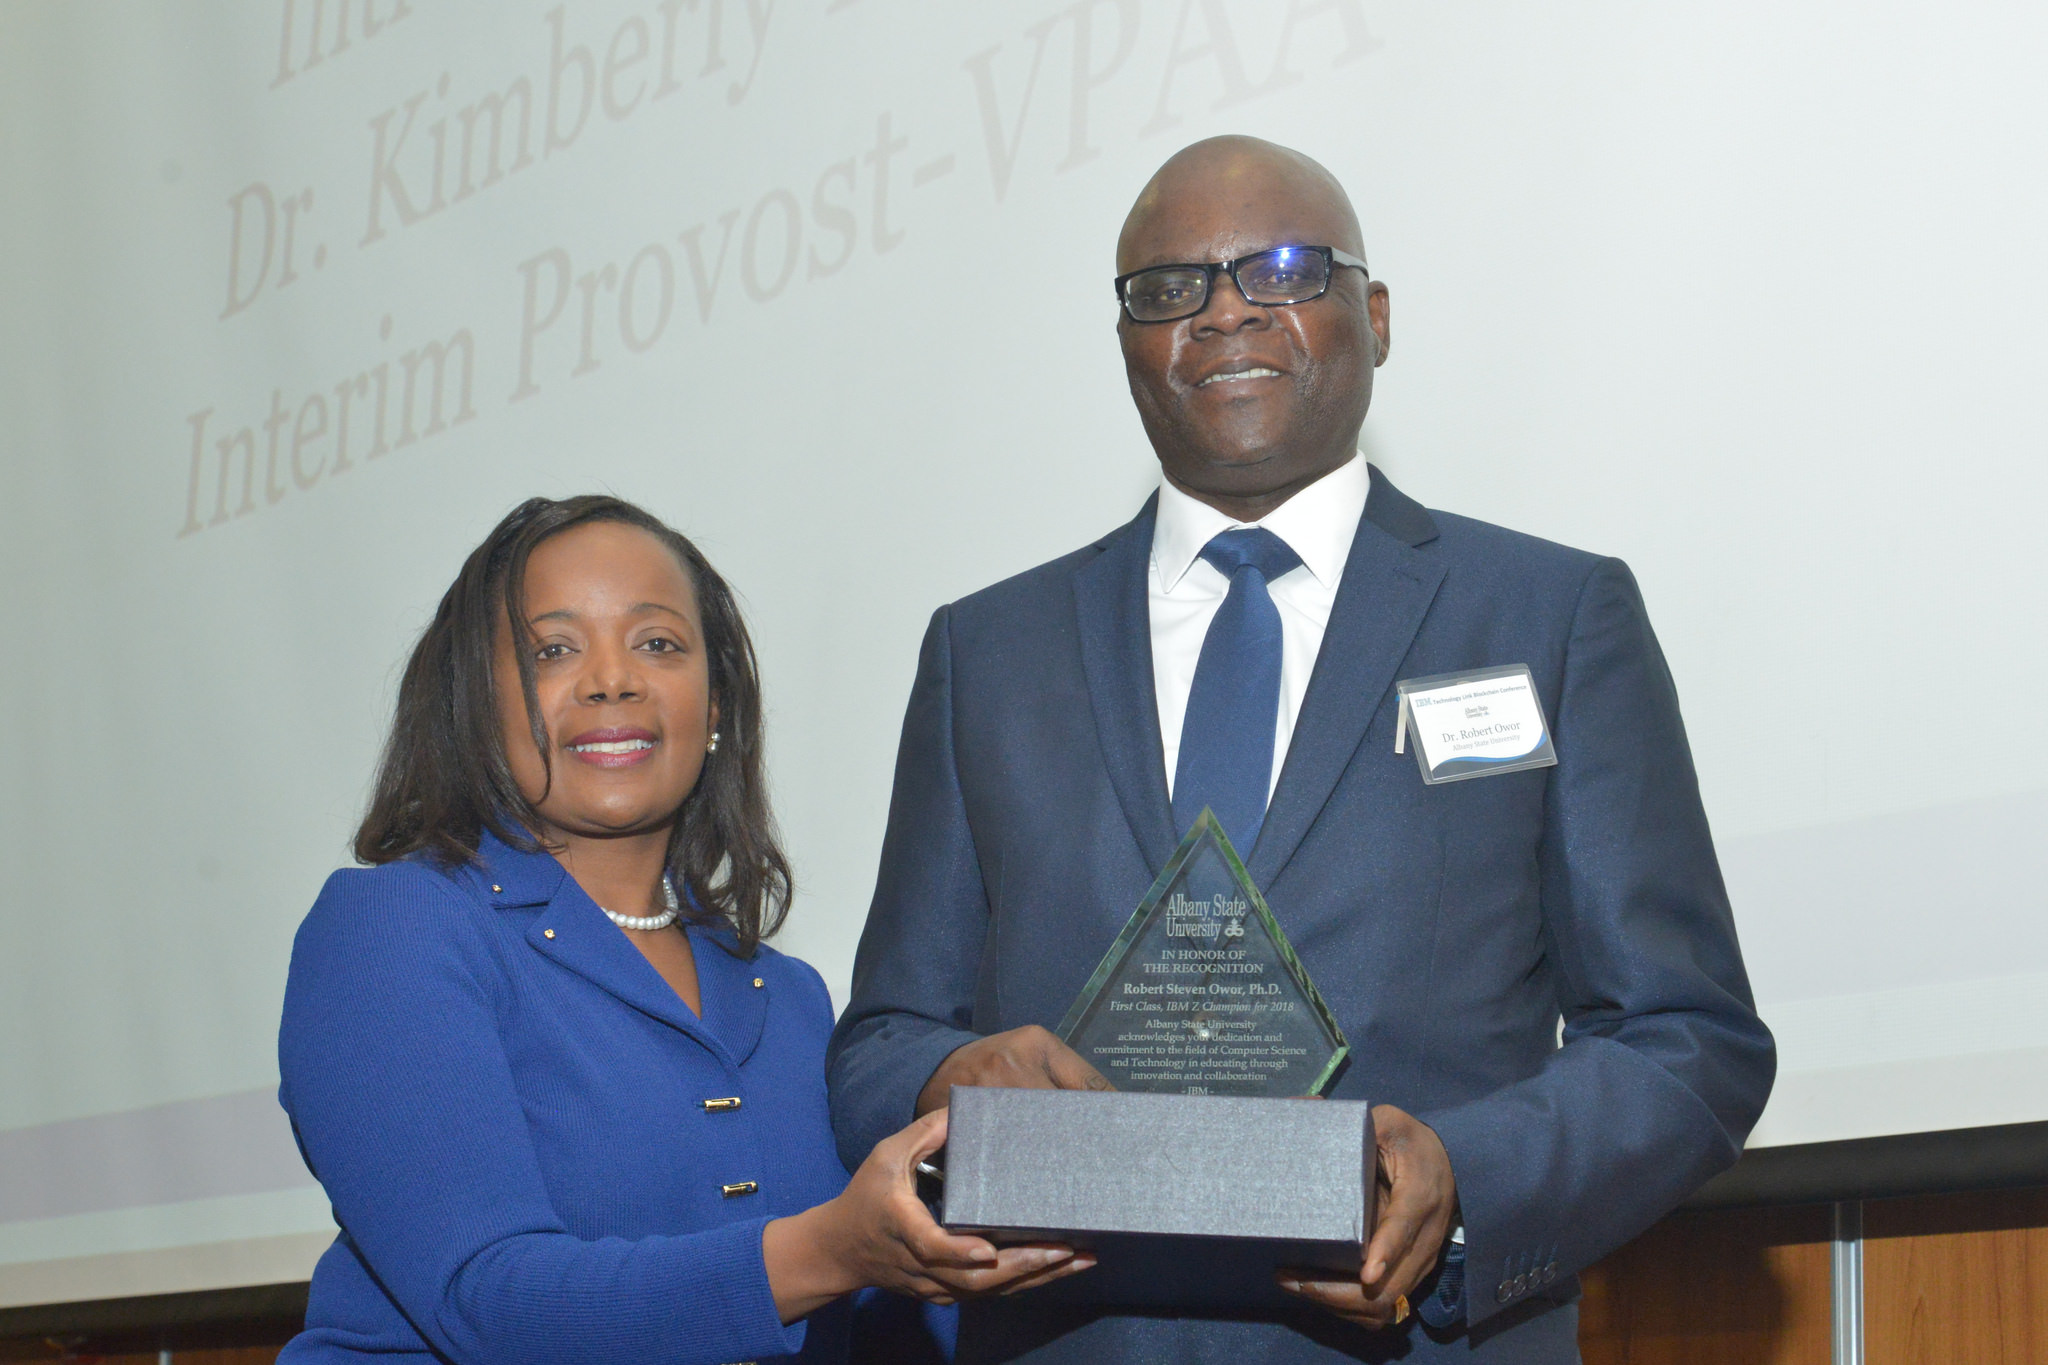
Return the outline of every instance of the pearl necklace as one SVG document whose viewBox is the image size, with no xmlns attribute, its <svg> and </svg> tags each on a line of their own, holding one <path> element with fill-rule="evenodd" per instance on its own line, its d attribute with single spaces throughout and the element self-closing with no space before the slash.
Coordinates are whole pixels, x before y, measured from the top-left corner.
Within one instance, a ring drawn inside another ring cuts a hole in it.
<svg viewBox="0 0 2048 1365">
<path fill-rule="evenodd" d="M 670 877 L 665 873 L 661 884 L 666 907 L 662 914 L 646 916 L 632 916 L 616 913 L 600 906 L 601 911 L 615 924 L 624 929 L 639 931 L 653 931 L 663 929 L 676 922 L 679 916 L 680 905 Z"/>
</svg>

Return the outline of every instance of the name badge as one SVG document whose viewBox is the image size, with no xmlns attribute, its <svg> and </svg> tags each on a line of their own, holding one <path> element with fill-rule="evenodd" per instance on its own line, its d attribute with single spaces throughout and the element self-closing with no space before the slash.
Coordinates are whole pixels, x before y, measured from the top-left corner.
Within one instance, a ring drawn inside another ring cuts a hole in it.
<svg viewBox="0 0 2048 1365">
<path fill-rule="evenodd" d="M 1414 733 L 1416 757 L 1424 782 L 1432 785 L 1556 764 L 1557 758 L 1528 666 L 1508 665 L 1399 681 L 1400 707 L 1395 752 L 1405 752 L 1407 737 Z"/>
</svg>

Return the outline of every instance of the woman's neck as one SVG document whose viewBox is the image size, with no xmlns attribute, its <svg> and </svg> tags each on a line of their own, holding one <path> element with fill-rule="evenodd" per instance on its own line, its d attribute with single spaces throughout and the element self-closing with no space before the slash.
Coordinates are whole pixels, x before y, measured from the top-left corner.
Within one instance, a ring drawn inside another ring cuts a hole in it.
<svg viewBox="0 0 2048 1365">
<path fill-rule="evenodd" d="M 584 891 L 600 906 L 615 913 L 629 915 L 659 914 L 665 905 L 659 888 L 668 853 L 670 831 L 667 827 L 628 835 L 592 837 L 553 831 L 546 837 L 550 850 Z"/>
</svg>

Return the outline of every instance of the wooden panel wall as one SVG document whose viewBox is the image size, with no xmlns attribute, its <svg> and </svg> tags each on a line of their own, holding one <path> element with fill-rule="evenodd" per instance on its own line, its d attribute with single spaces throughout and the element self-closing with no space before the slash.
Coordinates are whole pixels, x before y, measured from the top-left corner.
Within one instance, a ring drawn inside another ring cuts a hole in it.
<svg viewBox="0 0 2048 1365">
<path fill-rule="evenodd" d="M 1674 1215 L 1585 1275 L 1581 1346 L 1586 1365 L 1829 1365 L 1831 1354 L 1830 1212 L 1825 1206 Z M 1864 1204 L 1866 1365 L 2041 1365 L 2048 1360 L 2048 1189 L 1876 1201 Z"/>
<path fill-rule="evenodd" d="M 1867 1365 L 2037 1365 L 2048 1360 L 2048 1189 L 1920 1198 L 1868 1204 L 1865 1211 L 1865 1312 Z"/>
<path fill-rule="evenodd" d="M 1581 1344 L 1585 1365 L 1828 1365 L 1831 1360 L 1830 1212 L 1823 1206 L 1676 1214 L 1584 1275 Z M 1871 1202 L 1865 1205 L 1865 1296 L 1867 1365 L 2041 1365 L 2048 1360 L 2048 1189 Z M 67 1360 L 83 1365 L 159 1365 L 158 1346 L 172 1349 L 175 1365 L 271 1365 L 296 1325 L 278 1318 L 112 1335 L 0 1339 L 0 1363 Z"/>
<path fill-rule="evenodd" d="M 280 1350 L 297 1330 L 296 1323 L 224 1324 L 206 1335 L 171 1341 L 174 1365 L 274 1365 Z M 143 1337 L 125 1334 L 119 1339 L 65 1338 L 29 1338 L 0 1341 L 0 1362 L 68 1362 L 72 1365 L 160 1365 L 160 1352 Z"/>
<path fill-rule="evenodd" d="M 1742 1210 L 1674 1215 L 1582 1277 L 1581 1350 L 1586 1365 L 1829 1365 L 1831 1353 L 1830 1212 L 1824 1205 L 1786 1209 Z"/>
</svg>

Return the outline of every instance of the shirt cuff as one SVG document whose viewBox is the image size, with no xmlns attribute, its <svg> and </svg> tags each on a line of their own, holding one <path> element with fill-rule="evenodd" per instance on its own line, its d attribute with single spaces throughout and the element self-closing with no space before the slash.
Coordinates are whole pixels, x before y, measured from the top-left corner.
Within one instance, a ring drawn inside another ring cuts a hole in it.
<svg viewBox="0 0 2048 1365">
<path fill-rule="evenodd" d="M 1465 1249 L 1461 1236 L 1454 1235 L 1454 1239 L 1445 1245 L 1436 1274 L 1435 1284 L 1414 1305 L 1417 1314 L 1426 1325 L 1439 1330 L 1450 1328 L 1465 1319 Z"/>
</svg>

